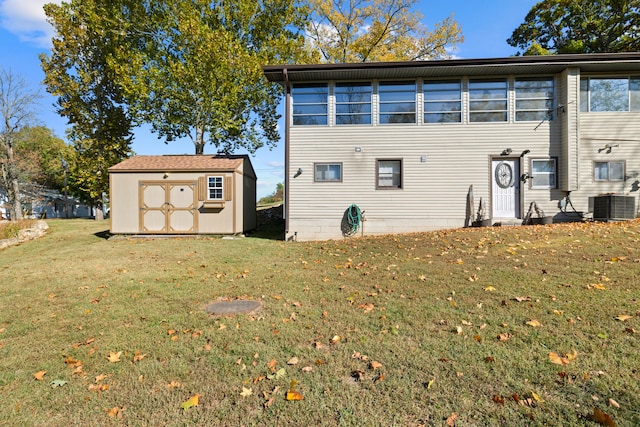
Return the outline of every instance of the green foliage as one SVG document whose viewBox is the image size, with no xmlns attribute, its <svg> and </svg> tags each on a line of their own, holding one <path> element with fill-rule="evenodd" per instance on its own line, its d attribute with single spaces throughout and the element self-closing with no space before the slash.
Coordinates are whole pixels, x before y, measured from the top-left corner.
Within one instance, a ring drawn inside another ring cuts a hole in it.
<svg viewBox="0 0 640 427">
<path fill-rule="evenodd" d="M 259 206 L 269 205 L 281 202 L 284 200 L 284 183 L 278 183 L 275 191 L 271 194 L 267 196 L 260 199 L 257 203 Z"/>
<path fill-rule="evenodd" d="M 25 229 L 32 227 L 36 221 L 31 219 L 24 219 L 20 220 L 0 223 L 0 240 L 8 239 L 18 237 L 19 231 Z"/>
<path fill-rule="evenodd" d="M 537 3 L 529 12 L 522 23 L 507 41 L 510 45 L 519 48 L 523 54 L 568 53 L 631 52 L 640 50 L 640 0 L 545 0 Z"/>
<path fill-rule="evenodd" d="M 64 186 L 64 171 L 62 163 L 62 158 L 69 164 L 73 164 L 74 154 L 73 148 L 69 146 L 61 139 L 55 136 L 51 130 L 43 126 L 27 127 L 20 130 L 16 136 L 15 153 L 21 182 L 29 186 L 35 186 L 62 191 Z"/>
<path fill-rule="evenodd" d="M 107 169 L 130 155 L 130 149 L 132 120 L 128 113 L 121 88 L 116 79 L 116 71 L 109 65 L 117 49 L 128 44 L 125 35 L 112 31 L 105 31 L 99 22 L 110 22 L 117 17 L 125 5 L 114 2 L 86 1 L 73 1 L 67 3 L 45 5 L 45 12 L 57 33 L 53 40 L 53 48 L 50 55 L 41 54 L 41 62 L 45 75 L 45 83 L 49 92 L 58 98 L 58 113 L 67 118 L 71 127 L 68 134 L 74 146 L 76 161 L 71 170 L 71 189 L 85 202 L 100 207 L 102 203 L 102 194 L 108 191 L 108 174 Z"/>
<path fill-rule="evenodd" d="M 336 63 L 353 62 L 415 60 L 447 58 L 450 50 L 463 40 L 460 28 L 452 16 L 436 24 L 432 31 L 421 23 L 422 14 L 415 9 L 418 0 L 306 0 L 313 13 L 307 27 L 311 50 L 321 55 L 323 61 Z"/>
</svg>

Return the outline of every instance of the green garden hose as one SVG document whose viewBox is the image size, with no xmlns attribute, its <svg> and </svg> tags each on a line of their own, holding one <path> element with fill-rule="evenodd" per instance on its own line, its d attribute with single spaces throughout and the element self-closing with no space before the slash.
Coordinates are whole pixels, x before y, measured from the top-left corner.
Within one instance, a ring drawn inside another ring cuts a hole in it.
<svg viewBox="0 0 640 427">
<path fill-rule="evenodd" d="M 347 211 L 347 216 L 348 228 L 345 233 L 346 235 L 350 236 L 355 235 L 358 231 L 360 227 L 362 220 L 362 213 L 360 209 L 356 204 L 352 204 Z"/>
</svg>

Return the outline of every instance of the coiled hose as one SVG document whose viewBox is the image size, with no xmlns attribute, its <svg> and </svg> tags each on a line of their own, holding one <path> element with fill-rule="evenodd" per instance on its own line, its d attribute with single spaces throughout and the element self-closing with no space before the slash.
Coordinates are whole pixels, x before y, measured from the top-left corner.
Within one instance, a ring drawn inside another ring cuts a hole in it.
<svg viewBox="0 0 640 427">
<path fill-rule="evenodd" d="M 362 220 L 362 213 L 359 207 L 355 204 L 351 204 L 347 211 L 347 226 L 343 231 L 346 236 L 351 236 L 355 235 L 358 231 L 360 227 Z"/>
</svg>

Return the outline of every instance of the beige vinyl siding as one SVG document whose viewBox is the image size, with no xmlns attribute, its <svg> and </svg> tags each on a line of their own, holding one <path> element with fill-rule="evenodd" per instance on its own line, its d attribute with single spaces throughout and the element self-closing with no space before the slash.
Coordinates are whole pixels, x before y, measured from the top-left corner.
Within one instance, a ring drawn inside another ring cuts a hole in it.
<svg viewBox="0 0 640 427">
<path fill-rule="evenodd" d="M 514 124 L 500 123 L 446 124 L 351 127 L 329 127 L 321 130 L 298 127 L 291 128 L 290 169 L 290 199 L 296 201 L 289 206 L 289 234 L 297 233 L 299 239 L 340 238 L 340 222 L 346 209 L 354 202 L 366 213 L 365 230 L 366 234 L 400 232 L 464 226 L 466 211 L 466 196 L 470 185 L 473 185 L 476 206 L 482 196 L 484 203 L 490 203 L 490 156 L 497 156 L 507 147 L 518 153 L 528 149 L 531 156 L 559 156 L 560 146 L 549 148 L 550 133 L 559 134 L 556 124 L 526 122 Z M 376 190 L 376 159 L 402 159 L 403 188 L 398 190 Z M 313 165 L 317 162 L 343 162 L 343 182 L 319 183 L 313 181 Z M 300 176 L 292 178 L 299 167 L 304 171 Z M 529 192 L 525 191 L 525 204 L 529 201 Z M 362 152 L 356 153 L 355 146 L 362 146 Z M 426 162 L 421 162 L 421 156 L 426 156 Z M 548 199 L 548 190 L 544 198 Z"/>
</svg>

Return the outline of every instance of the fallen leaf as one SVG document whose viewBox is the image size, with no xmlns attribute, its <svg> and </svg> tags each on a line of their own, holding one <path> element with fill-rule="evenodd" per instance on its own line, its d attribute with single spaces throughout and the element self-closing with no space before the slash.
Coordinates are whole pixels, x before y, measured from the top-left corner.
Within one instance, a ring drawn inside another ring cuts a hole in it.
<svg viewBox="0 0 640 427">
<path fill-rule="evenodd" d="M 125 408 L 113 407 L 112 409 L 108 410 L 105 407 L 105 410 L 108 416 L 112 418 L 122 418 L 122 412 L 124 409 Z"/>
<path fill-rule="evenodd" d="M 375 370 L 381 368 L 383 365 L 380 363 L 376 361 L 371 361 L 370 366 L 373 370 Z"/>
<path fill-rule="evenodd" d="M 135 362 L 139 362 L 144 359 L 145 356 L 146 358 L 146 354 L 141 354 L 141 352 L 139 351 L 135 351 L 134 357 L 133 360 L 134 364 Z"/>
<path fill-rule="evenodd" d="M 621 408 L 620 407 L 620 404 L 616 401 L 614 399 L 610 398 L 609 400 L 608 398 L 608 404 L 613 407 L 617 409 Z"/>
<path fill-rule="evenodd" d="M 491 286 L 488 286 L 484 288 L 484 291 L 488 292 L 492 292 L 496 290 L 495 287 Z"/>
<path fill-rule="evenodd" d="M 499 341 L 504 342 L 510 339 L 511 338 L 511 334 L 507 333 L 502 333 L 504 334 L 498 334 L 498 336 L 497 337 Z"/>
<path fill-rule="evenodd" d="M 242 391 L 240 394 L 240 396 L 245 397 L 251 396 L 253 393 L 251 388 L 248 388 L 242 387 Z"/>
<path fill-rule="evenodd" d="M 312 371 L 313 370 L 312 366 L 307 366 L 302 368 L 301 367 L 301 371 L 307 373 Z"/>
<path fill-rule="evenodd" d="M 537 320 L 533 319 L 531 320 L 526 322 L 526 325 L 534 327 L 540 327 L 541 325 L 541 323 Z"/>
<path fill-rule="evenodd" d="M 166 388 L 170 389 L 182 387 L 181 383 L 174 381 L 170 381 L 172 382 L 168 384 L 167 383 Z"/>
<path fill-rule="evenodd" d="M 448 427 L 455 427 L 455 420 L 457 419 L 457 415 L 454 413 L 453 413 L 446 419 L 446 423 Z"/>
<path fill-rule="evenodd" d="M 494 394 L 493 399 L 494 402 L 504 406 L 504 398 L 501 397 L 497 395 L 495 395 Z"/>
<path fill-rule="evenodd" d="M 337 335 L 336 335 L 332 337 L 330 341 L 330 344 L 337 344 L 341 339 L 341 337 Z"/>
<path fill-rule="evenodd" d="M 531 301 L 531 298 L 526 296 L 519 296 L 514 298 L 517 302 L 530 301 Z"/>
<path fill-rule="evenodd" d="M 107 357 L 110 363 L 116 363 L 121 361 L 120 358 L 121 354 L 122 356 L 122 351 L 115 353 L 111 351 L 110 351 L 108 356 Z"/>
<path fill-rule="evenodd" d="M 273 359 L 269 361 L 266 366 L 270 371 L 275 373 L 276 371 L 277 362 L 276 359 Z"/>
<path fill-rule="evenodd" d="M 361 370 L 355 370 L 351 372 L 351 377 L 352 377 L 357 381 L 363 381 L 365 378 L 365 372 Z"/>
<path fill-rule="evenodd" d="M 427 390 L 431 389 L 431 388 L 435 382 L 435 379 L 431 379 L 427 384 Z"/>
<path fill-rule="evenodd" d="M 280 368 L 278 371 L 273 374 L 269 374 L 267 375 L 267 379 L 271 380 L 274 379 L 278 379 L 282 377 L 286 376 L 286 369 L 284 368 Z"/>
<path fill-rule="evenodd" d="M 290 365 L 295 365 L 299 363 L 299 359 L 297 357 L 293 357 L 287 361 L 287 364 Z"/>
<path fill-rule="evenodd" d="M 627 315 L 620 315 L 616 317 L 615 318 L 615 319 L 623 322 L 633 318 L 633 316 Z"/>
<path fill-rule="evenodd" d="M 39 381 L 42 381 L 44 376 L 47 372 L 46 370 L 42 370 L 33 374 L 35 379 Z"/>
<path fill-rule="evenodd" d="M 286 396 L 286 400 L 289 401 L 297 401 L 302 400 L 305 398 L 299 392 L 295 391 L 287 391 Z"/>
<path fill-rule="evenodd" d="M 198 406 L 200 394 L 196 394 L 190 398 L 186 401 L 181 404 L 181 407 L 185 410 L 195 406 Z"/>
<path fill-rule="evenodd" d="M 67 384 L 67 382 L 63 380 L 52 380 L 50 384 L 52 388 L 61 387 Z"/>
<path fill-rule="evenodd" d="M 542 403 L 545 401 L 541 399 L 539 395 L 532 391 L 531 390 L 531 394 L 534 400 L 538 402 Z"/>
<path fill-rule="evenodd" d="M 551 363 L 561 365 L 567 365 L 572 361 L 576 359 L 578 354 L 574 349 L 574 352 L 565 354 L 564 357 L 561 356 L 554 352 L 550 352 L 548 356 Z"/>
<path fill-rule="evenodd" d="M 384 372 L 383 374 L 382 372 L 380 375 L 376 377 L 373 381 L 375 383 L 377 383 L 384 380 L 385 376 Z"/>
<path fill-rule="evenodd" d="M 594 411 L 592 416 L 592 420 L 595 422 L 608 427 L 615 427 L 616 425 L 612 418 L 610 416 L 599 409 L 594 407 Z"/>
</svg>

